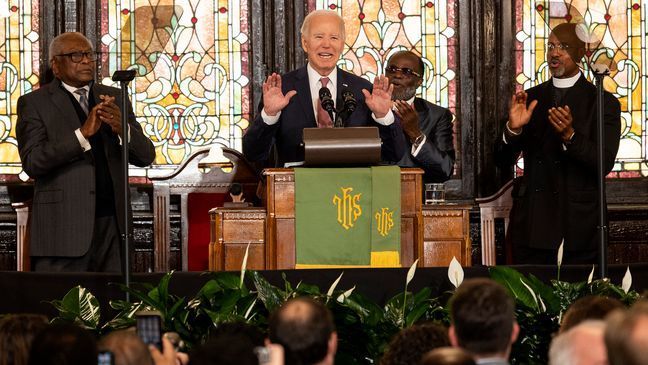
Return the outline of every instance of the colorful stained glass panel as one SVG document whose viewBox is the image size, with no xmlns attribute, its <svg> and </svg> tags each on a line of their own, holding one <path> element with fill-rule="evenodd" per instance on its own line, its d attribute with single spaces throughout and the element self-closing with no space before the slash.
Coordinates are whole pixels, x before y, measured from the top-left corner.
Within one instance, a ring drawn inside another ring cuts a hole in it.
<svg viewBox="0 0 648 365">
<path fill-rule="evenodd" d="M 22 171 L 15 135 L 15 126 L 17 118 L 16 104 L 19 97 L 31 91 L 37 87 L 39 79 L 39 26 L 39 0 L 27 0 L 11 1 L 1 0 L 0 5 L 0 174 L 21 174 L 21 178 L 28 178 Z"/>
<path fill-rule="evenodd" d="M 188 0 L 163 1 L 133 0 L 116 1 L 102 0 L 101 50 L 103 54 L 101 74 L 103 83 L 116 86 L 109 77 L 117 69 L 136 69 L 139 75 L 129 87 L 130 96 L 137 119 L 156 147 L 157 157 L 151 170 L 174 167 L 196 150 L 218 144 L 240 150 L 242 134 L 249 122 L 250 75 L 247 2 L 214 0 L 210 1 Z"/>
</svg>

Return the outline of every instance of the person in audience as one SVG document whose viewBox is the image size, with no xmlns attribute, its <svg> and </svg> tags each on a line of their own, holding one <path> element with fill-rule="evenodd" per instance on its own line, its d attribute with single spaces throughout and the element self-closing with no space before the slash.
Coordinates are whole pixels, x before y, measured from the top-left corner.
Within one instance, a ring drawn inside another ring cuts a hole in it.
<svg viewBox="0 0 648 365">
<path fill-rule="evenodd" d="M 113 331 L 101 339 L 98 344 L 99 351 L 110 351 L 113 355 L 114 365 L 155 365 L 148 348 L 146 345 L 134 331 L 128 330 Z"/>
<path fill-rule="evenodd" d="M 335 116 L 331 117 L 324 109 L 320 100 L 320 91 L 324 86 L 330 90 L 332 102 L 337 110 L 341 109 L 343 95 L 353 95 L 357 104 L 354 111 L 350 113 L 344 126 L 377 126 L 382 140 L 382 159 L 392 163 L 399 161 L 405 150 L 405 141 L 399 125 L 392 112 L 391 89 L 388 79 L 383 76 L 376 77 L 373 84 L 362 78 L 336 67 L 344 47 L 345 39 L 345 22 L 337 12 L 328 10 L 316 10 L 305 17 L 301 30 L 301 44 L 307 55 L 308 65 L 281 76 L 273 72 L 263 84 L 263 97 L 256 117 L 247 130 L 243 138 L 243 153 L 248 160 L 253 162 L 269 160 L 272 145 L 276 147 L 278 167 L 287 163 L 304 161 L 303 136 L 303 128 L 326 128 L 333 127 Z"/>
<path fill-rule="evenodd" d="M 450 345 L 446 328 L 440 325 L 432 323 L 425 323 L 423 324 L 417 324 L 402 330 L 392 339 L 385 353 L 380 361 L 380 365 L 415 365 L 420 363 L 423 354 L 436 348 Z"/>
<path fill-rule="evenodd" d="M 234 365 L 254 365 L 259 364 L 259 355 L 264 355 L 260 353 L 256 354 L 264 347 L 264 336 L 256 327 L 245 323 L 235 322 L 237 323 L 224 323 L 219 325 L 208 341 L 194 349 L 190 355 L 191 365 L 209 365 L 213 364 Z"/>
<path fill-rule="evenodd" d="M 488 278 L 476 278 L 466 280 L 459 286 L 450 300 L 451 325 L 449 329 L 449 336 L 452 346 L 464 348 L 472 354 L 477 364 L 503 365 L 507 364 L 512 345 L 517 339 L 519 332 L 519 327 L 515 319 L 514 306 L 514 301 L 503 286 Z"/>
<path fill-rule="evenodd" d="M 288 301 L 271 315 L 269 321 L 269 341 L 274 344 L 279 344 L 284 348 L 286 365 L 299 364 L 308 365 L 312 364 L 325 365 L 334 364 L 334 359 L 337 349 L 337 335 L 332 315 L 328 309 L 321 303 L 309 298 L 297 298 Z"/>
<path fill-rule="evenodd" d="M 28 365 L 97 365 L 97 344 L 94 335 L 88 331 L 76 325 L 70 324 L 54 324 L 46 327 L 34 338 L 30 352 Z"/>
<path fill-rule="evenodd" d="M 401 51 L 394 54 L 389 60 L 385 69 L 385 73 L 393 87 L 392 99 L 394 100 L 394 111 L 400 121 L 407 145 L 406 150 L 398 164 L 402 167 L 416 167 L 424 170 L 424 183 L 441 183 L 446 181 L 452 176 L 455 158 L 455 152 L 453 144 L 453 127 L 454 115 L 447 109 L 436 105 L 416 96 L 416 90 L 423 83 L 424 65 L 422 58 L 410 51 Z"/>
<path fill-rule="evenodd" d="M 608 314 L 616 309 L 625 308 L 619 300 L 612 298 L 594 295 L 590 295 L 578 299 L 571 304 L 565 313 L 562 318 L 561 325 L 559 332 L 562 333 L 582 322 L 586 320 L 604 320 Z"/>
<path fill-rule="evenodd" d="M 54 37 L 49 48 L 49 61 L 55 77 L 54 81 L 20 97 L 17 103 L 16 139 L 23 169 L 34 181 L 34 195 L 32 207 L 30 239 L 31 266 L 33 271 L 66 272 L 92 271 L 117 272 L 121 270 L 121 235 L 125 233 L 124 220 L 124 179 L 122 165 L 121 119 L 124 112 L 128 114 L 129 146 L 129 162 L 139 167 L 149 166 L 156 157 L 153 143 L 143 134 L 141 126 L 136 120 L 129 103 L 123 112 L 114 100 L 120 100 L 121 90 L 95 82 L 97 56 L 90 41 L 82 33 L 68 32 Z"/>
<path fill-rule="evenodd" d="M 420 364 L 423 365 L 474 365 L 476 364 L 469 352 L 457 347 L 440 347 L 429 352 L 424 355 Z"/>
<path fill-rule="evenodd" d="M 607 355 L 604 340 L 605 326 L 605 322 L 601 320 L 586 320 L 566 331 L 561 333 L 552 340 L 549 351 L 549 365 L 607 365 Z"/>
<path fill-rule="evenodd" d="M 555 26 L 551 31 L 546 48 L 547 67 L 552 78 L 526 91 L 521 91 L 512 96 L 508 120 L 504 126 L 504 133 L 498 140 L 495 153 L 496 162 L 503 168 L 511 169 L 516 163 L 520 155 L 524 155 L 524 174 L 516 182 L 512 191 L 513 203 L 508 231 L 508 238 L 512 245 L 514 262 L 520 264 L 556 264 L 556 256 L 559 246 L 564 243 L 562 264 L 592 264 L 597 262 L 598 224 L 597 163 L 597 123 L 595 110 L 596 98 L 596 87 L 590 83 L 580 69 L 579 64 L 586 51 L 584 42 L 580 37 L 577 23 L 565 23 Z M 613 94 L 605 91 L 603 99 L 604 119 L 604 176 L 612 170 L 619 147 L 621 130 L 620 103 Z"/>
<path fill-rule="evenodd" d="M 10 314 L 0 319 L 0 365 L 27 365 L 30 348 L 34 337 L 48 325 L 48 320 L 45 316 L 36 314 Z"/>
<path fill-rule="evenodd" d="M 610 314 L 607 319 L 607 327 L 605 333 L 605 343 L 607 347 L 608 360 L 610 365 L 644 365 L 648 364 L 648 300 L 644 299 L 634 304 L 628 311 L 618 310 Z"/>
</svg>

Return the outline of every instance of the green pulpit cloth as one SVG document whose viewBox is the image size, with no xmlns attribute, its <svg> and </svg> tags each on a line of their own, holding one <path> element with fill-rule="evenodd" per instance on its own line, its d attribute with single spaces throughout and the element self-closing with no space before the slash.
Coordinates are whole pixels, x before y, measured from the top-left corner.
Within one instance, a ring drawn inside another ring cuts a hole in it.
<svg viewBox="0 0 648 365">
<path fill-rule="evenodd" d="M 367 168 L 295 168 L 296 268 L 347 267 L 400 267 L 400 243 L 401 191 L 400 168 L 395 166 L 383 166 Z"/>
</svg>

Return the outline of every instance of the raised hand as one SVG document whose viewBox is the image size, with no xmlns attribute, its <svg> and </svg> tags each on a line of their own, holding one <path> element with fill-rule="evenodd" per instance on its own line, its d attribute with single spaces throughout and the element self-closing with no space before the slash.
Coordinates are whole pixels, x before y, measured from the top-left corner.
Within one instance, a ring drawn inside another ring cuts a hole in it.
<svg viewBox="0 0 648 365">
<path fill-rule="evenodd" d="M 409 140 L 412 141 L 422 134 L 419 125 L 418 114 L 413 106 L 409 105 L 406 101 L 400 100 L 394 101 L 395 108 L 394 113 L 400 118 L 402 127 Z"/>
<path fill-rule="evenodd" d="M 537 100 L 533 100 L 527 107 L 527 93 L 523 91 L 517 93 L 512 96 L 511 105 L 509 111 L 509 128 L 514 131 L 521 129 L 525 125 L 529 122 L 534 109 L 537 105 Z"/>
<path fill-rule="evenodd" d="M 263 84 L 262 91 L 263 89 L 263 102 L 265 113 L 270 116 L 273 116 L 280 112 L 289 102 L 292 97 L 297 93 L 295 90 L 291 90 L 284 95 L 282 89 L 281 78 L 280 74 L 272 73 Z"/>
<path fill-rule="evenodd" d="M 362 90 L 365 97 L 365 103 L 377 118 L 382 118 L 391 110 L 392 104 L 391 95 L 392 97 L 393 87 L 386 76 L 377 76 L 374 80 L 372 93 L 365 89 Z"/>
<path fill-rule="evenodd" d="M 568 142 L 572 136 L 574 132 L 572 125 L 573 123 L 573 118 L 569 106 L 565 106 L 563 107 L 551 108 L 548 112 L 548 118 L 551 124 L 554 129 L 561 137 L 564 142 Z"/>
</svg>

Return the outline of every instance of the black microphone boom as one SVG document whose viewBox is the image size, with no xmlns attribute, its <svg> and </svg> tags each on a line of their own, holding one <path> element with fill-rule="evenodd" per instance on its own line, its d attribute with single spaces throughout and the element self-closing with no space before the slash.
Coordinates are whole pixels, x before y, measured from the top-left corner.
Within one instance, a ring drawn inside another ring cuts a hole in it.
<svg viewBox="0 0 648 365">
<path fill-rule="evenodd" d="M 357 106 L 357 102 L 352 91 L 351 90 L 347 88 L 343 88 L 342 93 L 342 97 L 344 109 L 344 111 L 348 113 L 349 115 L 354 112 Z"/>
</svg>

